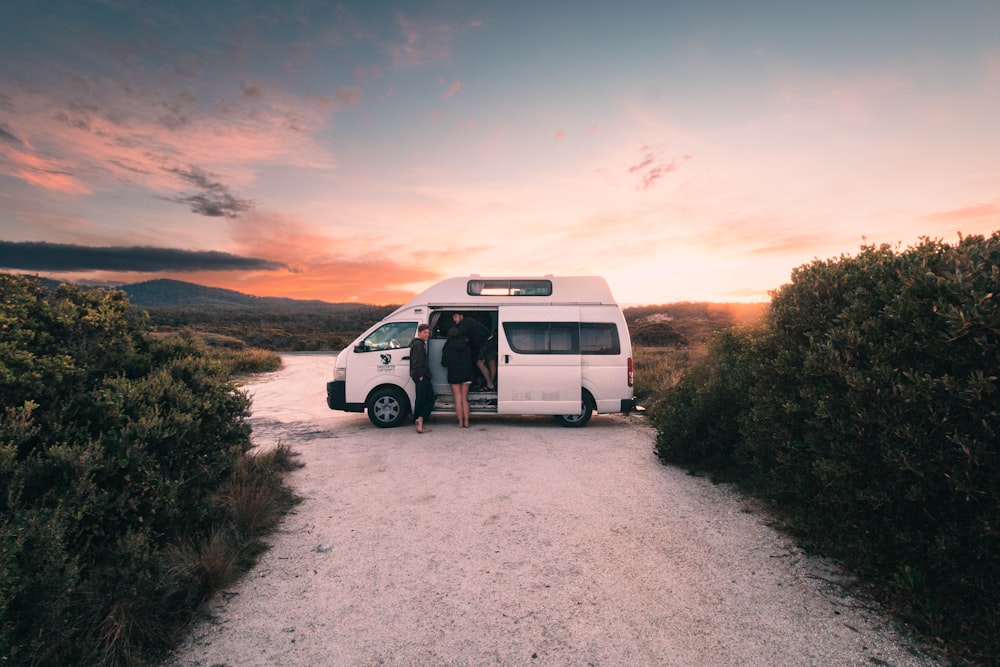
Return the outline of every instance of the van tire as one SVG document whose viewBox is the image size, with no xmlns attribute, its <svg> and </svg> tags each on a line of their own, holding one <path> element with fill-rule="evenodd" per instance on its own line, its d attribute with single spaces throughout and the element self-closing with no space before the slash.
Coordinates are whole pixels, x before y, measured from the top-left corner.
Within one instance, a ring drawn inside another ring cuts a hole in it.
<svg viewBox="0 0 1000 667">
<path fill-rule="evenodd" d="M 589 421 L 592 415 L 594 408 L 594 403 L 593 399 L 588 392 L 584 391 L 581 402 L 581 413 L 573 415 L 555 415 L 555 420 L 561 425 L 567 427 L 581 427 L 586 425 Z"/>
<path fill-rule="evenodd" d="M 399 426 L 410 412 L 409 402 L 405 393 L 398 387 L 388 386 L 376 389 L 369 397 L 367 403 L 367 411 L 370 421 L 376 426 L 382 428 L 389 428 Z"/>
</svg>

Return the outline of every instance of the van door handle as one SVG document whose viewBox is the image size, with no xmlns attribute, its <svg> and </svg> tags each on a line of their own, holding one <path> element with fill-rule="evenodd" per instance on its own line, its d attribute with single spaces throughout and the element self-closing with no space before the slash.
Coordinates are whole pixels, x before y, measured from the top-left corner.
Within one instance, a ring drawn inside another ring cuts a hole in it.
<svg viewBox="0 0 1000 667">
<path fill-rule="evenodd" d="M 509 363 L 509 355 L 504 354 L 504 363 L 507 364 Z"/>
<path fill-rule="evenodd" d="M 403 356 L 405 357 L 401 357 L 401 360 L 408 360 L 411 358 L 408 356 Z"/>
</svg>

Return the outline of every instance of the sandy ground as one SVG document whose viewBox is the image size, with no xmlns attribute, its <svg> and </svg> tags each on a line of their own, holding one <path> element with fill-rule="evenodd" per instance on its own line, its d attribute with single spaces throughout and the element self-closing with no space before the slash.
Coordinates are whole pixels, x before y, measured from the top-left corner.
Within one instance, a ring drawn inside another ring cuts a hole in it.
<svg viewBox="0 0 1000 667">
<path fill-rule="evenodd" d="M 458 429 L 448 417 L 433 417 L 431 433 L 419 435 L 410 427 L 384 430 L 373 427 L 364 415 L 332 412 L 325 406 L 325 388 L 334 360 L 329 354 L 286 354 L 284 369 L 247 386 L 254 399 L 255 442 L 263 448 L 283 441 L 300 453 L 305 466 L 289 479 L 304 501 L 273 536 L 272 547 L 243 581 L 217 596 L 165 667 L 377 665 L 938 665 L 919 653 L 881 616 L 849 591 L 849 581 L 827 562 L 807 557 L 733 490 L 660 464 L 652 452 L 655 434 L 642 417 L 598 415 L 583 429 L 560 428 L 551 418 L 475 417 L 470 429 Z"/>
</svg>

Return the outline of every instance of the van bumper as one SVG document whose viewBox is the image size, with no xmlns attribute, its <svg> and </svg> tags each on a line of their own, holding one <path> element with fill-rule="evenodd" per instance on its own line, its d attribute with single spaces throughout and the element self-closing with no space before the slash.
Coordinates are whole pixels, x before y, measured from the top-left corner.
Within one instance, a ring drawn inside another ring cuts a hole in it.
<svg viewBox="0 0 1000 667">
<path fill-rule="evenodd" d="M 339 410 L 349 412 L 363 412 L 365 408 L 364 403 L 347 403 L 346 398 L 346 383 L 343 381 L 332 381 L 327 383 L 327 401 L 328 407 L 332 410 Z"/>
</svg>

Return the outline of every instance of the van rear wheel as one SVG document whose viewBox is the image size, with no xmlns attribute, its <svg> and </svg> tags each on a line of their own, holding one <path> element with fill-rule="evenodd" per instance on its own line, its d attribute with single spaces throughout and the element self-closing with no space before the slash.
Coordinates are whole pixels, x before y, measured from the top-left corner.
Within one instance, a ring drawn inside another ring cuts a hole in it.
<svg viewBox="0 0 1000 667">
<path fill-rule="evenodd" d="M 580 413 L 571 415 L 556 415 L 555 419 L 560 425 L 568 427 L 582 427 L 588 423 L 592 415 L 594 408 L 593 400 L 589 393 L 584 392 L 581 402 L 581 409 Z"/>
<path fill-rule="evenodd" d="M 383 387 L 374 391 L 370 396 L 367 403 L 367 410 L 370 421 L 376 426 L 382 428 L 398 427 L 403 421 L 409 412 L 409 402 L 405 393 L 397 387 Z"/>
</svg>

